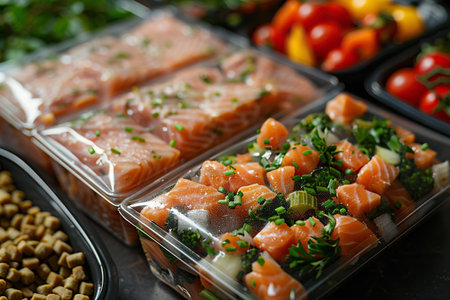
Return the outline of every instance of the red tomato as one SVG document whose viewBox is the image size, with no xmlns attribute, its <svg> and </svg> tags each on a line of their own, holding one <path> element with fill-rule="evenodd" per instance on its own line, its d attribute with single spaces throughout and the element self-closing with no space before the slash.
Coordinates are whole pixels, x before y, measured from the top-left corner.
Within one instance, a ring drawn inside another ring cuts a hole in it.
<svg viewBox="0 0 450 300">
<path fill-rule="evenodd" d="M 286 45 L 286 32 L 272 26 L 271 29 L 271 35 L 272 45 L 275 50 L 282 53 L 286 53 L 286 49 L 285 51 Z"/>
<path fill-rule="evenodd" d="M 420 100 L 419 109 L 426 114 L 431 115 L 444 121 L 450 123 L 450 115 L 446 113 L 450 110 L 450 86 L 446 85 L 439 85 L 434 88 L 434 91 L 427 91 Z M 437 111 L 439 105 L 443 106 L 439 108 L 442 110 Z"/>
<path fill-rule="evenodd" d="M 294 0 L 287 0 L 284 4 L 276 13 L 272 20 L 272 25 L 279 30 L 286 32 L 290 30 L 297 18 L 297 13 L 299 8 L 301 4 L 300 1 Z"/>
<path fill-rule="evenodd" d="M 424 75 L 428 73 L 437 66 L 439 66 L 443 68 L 450 68 L 450 55 L 445 53 L 439 52 L 432 52 L 424 55 L 418 60 L 415 66 L 415 70 L 417 74 Z"/>
<path fill-rule="evenodd" d="M 308 31 L 315 25 L 322 22 L 327 21 L 327 16 L 326 11 L 324 6 L 318 3 L 314 2 L 308 2 L 301 4 L 298 10 L 297 17 L 297 21 Z"/>
<path fill-rule="evenodd" d="M 343 48 L 336 48 L 338 49 L 331 50 L 326 57 L 322 65 L 322 68 L 324 71 L 331 72 L 344 69 L 350 67 L 354 65 L 358 62 L 358 57 L 356 53 L 352 51 L 341 49 Z"/>
<path fill-rule="evenodd" d="M 343 34 L 339 24 L 332 22 L 325 22 L 313 26 L 309 32 L 308 37 L 309 42 L 314 52 L 319 58 L 323 58 L 332 50 L 339 47 L 342 39 Z"/>
<path fill-rule="evenodd" d="M 402 100 L 414 106 L 417 106 L 420 100 L 422 95 L 427 91 L 426 87 L 416 79 L 416 74 L 413 68 L 405 68 L 396 71 L 389 77 L 386 84 L 386 88 L 388 92 Z"/>
<path fill-rule="evenodd" d="M 397 31 L 397 24 L 393 17 L 389 14 L 384 12 L 378 13 L 369 13 L 362 18 L 361 24 L 366 27 L 370 27 L 376 29 L 380 42 L 385 43 L 392 41 Z"/>
<path fill-rule="evenodd" d="M 354 26 L 352 18 L 350 13 L 348 9 L 344 6 L 338 3 L 330 2 L 332 3 L 327 3 L 324 5 L 326 12 L 327 15 L 330 21 L 332 21 L 336 22 L 343 28 L 350 28 Z"/>
<path fill-rule="evenodd" d="M 269 24 L 264 24 L 260 26 L 253 32 L 252 39 L 255 44 L 255 45 L 260 46 L 271 45 L 272 43 L 271 30 L 271 25 Z"/>
</svg>

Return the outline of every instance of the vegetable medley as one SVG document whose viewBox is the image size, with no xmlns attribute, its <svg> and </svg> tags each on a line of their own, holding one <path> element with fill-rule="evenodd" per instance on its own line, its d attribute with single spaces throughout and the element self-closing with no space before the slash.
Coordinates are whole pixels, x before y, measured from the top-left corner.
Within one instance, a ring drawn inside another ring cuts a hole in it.
<svg viewBox="0 0 450 300">
<path fill-rule="evenodd" d="M 377 246 L 381 240 L 388 242 L 398 233 L 397 224 L 406 218 L 414 209 L 418 200 L 447 186 L 449 181 L 449 161 L 438 162 L 434 151 L 426 144 L 416 143 L 414 134 L 403 128 L 394 125 L 388 120 L 362 120 L 367 108 L 365 104 L 342 93 L 327 104 L 325 113 L 310 114 L 289 131 L 282 123 L 270 118 L 262 126 L 255 141 L 248 144 L 248 153 L 223 156 L 214 161 L 205 161 L 201 167 L 199 177 L 194 181 L 182 178 L 167 192 L 146 203 L 141 215 L 165 229 L 182 243 L 202 256 L 203 260 L 197 267 L 202 288 L 201 296 L 209 299 L 224 296 L 219 288 L 224 284 L 207 273 L 209 263 L 244 285 L 260 299 L 271 299 L 274 295 L 281 299 L 305 298 L 308 284 L 327 273 L 334 262 L 343 262 L 359 256 Z M 158 262 L 164 266 L 175 266 L 178 260 L 164 250 L 159 258 L 169 262 Z"/>
<path fill-rule="evenodd" d="M 86 0 L 35 0 L 21 1 L 8 0 L 4 1 L 0 1 L 0 62 L 13 59 L 18 59 L 29 53 L 42 48 L 48 45 L 57 43 L 87 32 L 103 27 L 110 22 L 122 19 L 131 16 L 130 12 L 125 12 L 117 6 L 117 1 L 105 0 L 98 0 L 94 1 Z"/>
<path fill-rule="evenodd" d="M 270 24 L 261 25 L 253 34 L 253 40 L 256 45 L 267 45 L 284 54 L 294 61 L 310 66 L 320 66 L 323 70 L 331 72 L 348 68 L 375 56 L 383 45 L 391 43 L 400 43 L 416 37 L 425 32 L 425 24 L 416 7 L 396 4 L 388 0 L 379 1 L 373 0 L 344 0 L 323 2 L 289 0 L 277 11 Z"/>
<path fill-rule="evenodd" d="M 406 103 L 418 108 L 423 112 L 450 124 L 450 35 L 446 39 L 438 40 L 432 45 L 424 45 L 423 50 L 417 55 L 414 67 L 402 68 L 391 74 L 386 83 L 386 88 L 389 93 Z"/>
</svg>

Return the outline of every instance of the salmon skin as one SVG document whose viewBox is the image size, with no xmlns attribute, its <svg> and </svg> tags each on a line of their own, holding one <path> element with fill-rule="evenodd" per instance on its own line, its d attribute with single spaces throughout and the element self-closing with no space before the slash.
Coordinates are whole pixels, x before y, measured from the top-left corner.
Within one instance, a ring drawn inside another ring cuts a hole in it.
<svg viewBox="0 0 450 300">
<path fill-rule="evenodd" d="M 32 105 L 34 110 L 27 113 L 33 117 L 32 122 L 41 123 L 48 125 L 53 124 L 59 117 L 73 113 L 102 102 L 107 101 L 119 93 L 186 65 L 221 53 L 228 48 L 208 31 L 182 22 L 167 14 L 163 14 L 142 24 L 127 34 L 119 37 L 103 37 L 77 46 L 55 59 L 28 64 L 10 73 L 19 83 L 19 89 L 26 93 L 31 93 L 26 100 L 31 102 L 23 108 L 28 111 Z"/>
<path fill-rule="evenodd" d="M 315 284 L 315 279 L 335 273 L 332 264 L 336 262 L 344 267 L 387 241 L 386 232 L 399 232 L 404 218 L 414 212 L 415 203 L 407 190 L 398 179 L 400 172 L 405 172 L 404 163 L 413 164 L 413 159 L 407 160 L 406 152 L 410 146 L 414 151 L 414 159 L 424 166 L 435 163 L 434 153 L 426 146 L 411 142 L 413 134 L 402 132 L 397 135 L 386 123 L 378 129 L 378 120 L 368 121 L 359 119 L 366 110 L 366 103 L 358 102 L 349 95 L 340 95 L 327 108 L 335 112 L 331 122 L 329 116 L 318 113 L 307 116 L 293 127 L 269 117 L 263 124 L 254 138 L 238 149 L 245 149 L 232 154 L 228 149 L 214 160 L 206 160 L 186 179 L 180 179 L 173 189 L 152 199 L 141 213 L 142 217 L 173 231 L 166 223 L 173 223 L 167 211 L 176 210 L 187 216 L 197 209 L 209 211 L 208 219 L 191 218 L 191 222 L 198 224 L 209 224 L 208 233 L 212 241 L 208 249 L 206 233 L 202 232 L 198 242 L 209 255 L 197 250 L 196 252 L 233 279 L 243 281 L 247 289 L 258 299 L 288 299 L 305 297 L 308 292 L 301 283 Z M 252 67 L 242 77 L 243 66 L 257 62 L 243 60 L 241 56 L 233 56 L 223 64 L 221 72 L 211 74 L 212 84 L 225 78 L 235 84 L 254 84 L 260 79 L 252 76 Z M 221 296 L 213 271 L 208 274 L 206 266 L 201 263 L 201 277 L 211 279 L 202 281 L 203 287 Z M 179 240 L 190 241 L 192 236 L 178 235 Z M 174 201 L 171 192 L 176 193 L 184 201 Z M 201 89 L 205 83 L 194 83 Z M 382 145 L 382 139 L 390 142 Z"/>
</svg>

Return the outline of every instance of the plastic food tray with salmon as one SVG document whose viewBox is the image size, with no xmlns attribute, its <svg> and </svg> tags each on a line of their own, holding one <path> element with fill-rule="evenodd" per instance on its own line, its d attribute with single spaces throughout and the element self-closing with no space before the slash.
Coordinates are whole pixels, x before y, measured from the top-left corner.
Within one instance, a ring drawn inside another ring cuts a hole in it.
<svg viewBox="0 0 450 300">
<path fill-rule="evenodd" d="M 117 207 L 123 199 L 172 169 L 180 166 L 209 149 L 223 143 L 230 143 L 233 137 L 240 134 L 250 134 L 249 128 L 258 126 L 267 115 L 286 115 L 318 99 L 336 86 L 329 86 L 327 81 L 299 71 L 252 50 L 241 49 L 212 61 L 186 68 L 159 82 L 137 88 L 116 98 L 100 110 L 90 112 L 73 121 L 39 131 L 35 135 L 47 152 L 87 185 L 82 184 L 58 167 L 58 172 L 62 185 L 77 203 L 81 203 L 89 212 L 93 213 L 117 234 L 122 227 Z M 115 219 L 105 212 L 104 201 L 96 192 L 112 203 L 111 210 L 115 215 Z"/>
<path fill-rule="evenodd" d="M 154 274 L 187 298 L 220 299 L 238 298 L 279 299 L 315 299 L 321 297 L 345 278 L 369 261 L 410 229 L 428 212 L 449 198 L 449 154 L 445 151 L 450 145 L 448 139 L 395 117 L 385 119 L 388 114 L 346 94 L 340 94 L 332 100 L 313 107 L 299 117 L 288 119 L 282 123 L 272 118 L 267 119 L 258 131 L 256 136 L 231 147 L 187 171 L 180 179 L 172 178 L 150 193 L 128 199 L 119 207 L 122 215 L 137 226 L 149 264 Z M 177 274 L 185 274 L 182 281 Z"/>
<path fill-rule="evenodd" d="M 92 107 L 109 101 L 116 95 L 148 81 L 162 76 L 182 67 L 226 52 L 232 43 L 236 45 L 246 44 L 239 39 L 227 35 L 227 43 L 223 40 L 220 33 L 213 32 L 204 27 L 181 21 L 176 14 L 169 11 L 157 11 L 143 19 L 139 18 L 110 28 L 82 43 L 71 42 L 54 51 L 46 52 L 30 59 L 31 61 L 4 69 L 0 76 L 0 98 L 1 116 L 16 129 L 27 133 L 37 127 L 47 126 L 60 122 L 65 117 L 74 115 Z"/>
</svg>

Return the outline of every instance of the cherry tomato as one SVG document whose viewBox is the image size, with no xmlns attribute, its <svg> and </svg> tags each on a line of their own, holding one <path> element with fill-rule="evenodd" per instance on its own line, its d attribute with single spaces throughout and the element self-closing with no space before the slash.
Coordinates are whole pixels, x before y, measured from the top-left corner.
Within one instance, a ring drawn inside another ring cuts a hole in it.
<svg viewBox="0 0 450 300">
<path fill-rule="evenodd" d="M 405 68 L 396 71 L 389 77 L 387 81 L 386 86 L 387 91 L 396 97 L 414 106 L 417 106 L 420 100 L 422 95 L 427 91 L 426 87 L 416 79 L 416 74 L 413 68 Z"/>
<path fill-rule="evenodd" d="M 361 24 L 366 27 L 370 27 L 376 29 L 380 42 L 384 43 L 389 42 L 393 40 L 397 30 L 397 24 L 394 19 L 389 13 L 382 12 L 380 13 L 369 13 L 361 20 Z"/>
<path fill-rule="evenodd" d="M 324 6 L 329 20 L 336 22 L 343 28 L 350 28 L 354 26 L 352 18 L 350 13 L 348 9 L 344 6 L 338 3 L 330 2 L 331 3 L 326 3 Z"/>
<path fill-rule="evenodd" d="M 260 46 L 271 45 L 272 43 L 271 30 L 271 25 L 269 24 L 264 24 L 260 26 L 253 32 L 252 39 L 255 44 L 255 45 Z"/>
<path fill-rule="evenodd" d="M 314 52 L 319 58 L 323 58 L 332 50 L 339 47 L 342 39 L 343 34 L 339 24 L 332 22 L 325 22 L 313 26 L 309 32 L 308 37 L 309 42 Z"/>
<path fill-rule="evenodd" d="M 324 6 L 318 3 L 314 2 L 308 2 L 301 4 L 298 10 L 297 15 L 297 21 L 308 31 L 315 25 L 322 22 L 327 21 L 327 17 L 326 10 Z"/>
<path fill-rule="evenodd" d="M 358 62 L 358 57 L 356 53 L 352 51 L 341 49 L 343 48 L 338 48 L 330 51 L 327 55 L 322 65 L 322 68 L 324 71 L 331 72 L 344 69 L 350 67 L 354 65 Z"/>
<path fill-rule="evenodd" d="M 286 53 L 286 43 L 287 33 L 284 31 L 272 26 L 270 36 L 271 34 L 272 45 L 275 50 L 282 53 Z"/>
<path fill-rule="evenodd" d="M 431 52 L 422 56 L 417 62 L 415 66 L 415 70 L 417 74 L 422 75 L 424 75 L 428 73 L 436 67 L 438 66 L 442 68 L 450 68 L 450 55 L 442 52 Z"/>
<path fill-rule="evenodd" d="M 420 100 L 419 109 L 426 114 L 431 115 L 444 121 L 450 124 L 450 115 L 446 113 L 450 110 L 450 86 L 446 85 L 439 85 L 434 88 L 434 91 L 427 91 Z M 442 110 L 436 111 L 439 105 L 442 105 Z M 447 104 L 443 104 L 444 101 Z"/>
<path fill-rule="evenodd" d="M 287 0 L 284 4 L 276 13 L 272 20 L 273 26 L 279 30 L 286 32 L 290 30 L 297 18 L 297 14 L 300 6 L 301 5 L 300 1 L 294 0 Z"/>
</svg>

